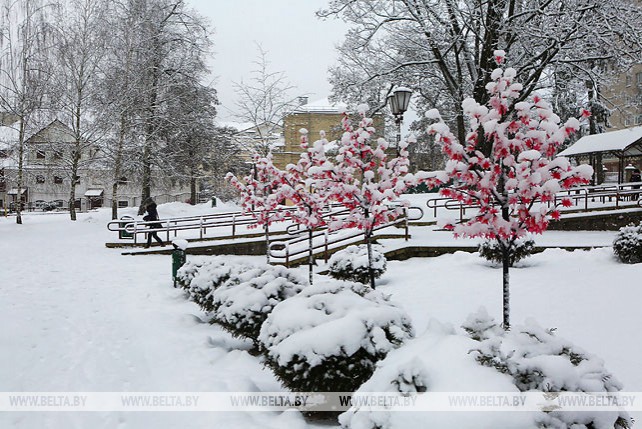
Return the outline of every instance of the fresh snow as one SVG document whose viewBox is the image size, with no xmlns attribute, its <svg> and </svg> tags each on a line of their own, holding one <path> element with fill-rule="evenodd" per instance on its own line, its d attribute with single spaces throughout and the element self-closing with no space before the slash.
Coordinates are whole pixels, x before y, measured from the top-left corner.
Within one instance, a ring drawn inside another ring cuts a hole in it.
<svg viewBox="0 0 642 429">
<path fill-rule="evenodd" d="M 220 328 L 202 322 L 204 315 L 194 303 L 185 300 L 184 292 L 171 287 L 171 257 L 164 255 L 142 256 L 121 256 L 119 249 L 108 249 L 103 245 L 116 235 L 106 229 L 110 211 L 105 209 L 79 215 L 79 220 L 73 224 L 65 214 L 24 214 L 24 225 L 15 225 L 15 218 L 0 218 L 0 327 L 0 384 L 4 391 L 277 391 L 282 389 L 271 373 L 246 351 L 251 344 L 234 338 Z M 639 339 L 642 265 L 619 264 L 609 248 L 586 251 L 547 250 L 518 263 L 511 271 L 511 313 L 516 326 L 533 317 L 543 328 L 557 328 L 556 334 L 604 360 L 606 368 L 622 382 L 624 391 L 642 391 L 642 373 L 639 369 L 642 343 Z M 482 305 L 495 320 L 501 317 L 501 271 L 475 254 L 458 252 L 438 257 L 388 262 L 388 270 L 378 281 L 378 288 L 410 316 L 418 338 L 411 344 L 430 343 L 428 326 L 434 318 L 462 334 L 461 324 Z M 279 413 L 14 413 L 0 414 L 0 428 L 117 428 L 121 429 L 314 427 L 295 412 Z M 535 237 L 536 245 L 611 245 L 616 232 L 549 232 Z M 451 234 L 411 226 L 412 245 L 475 245 L 471 240 L 453 240 Z M 169 217 L 223 209 L 172 203 L 158 206 L 162 217 Z M 447 350 L 464 350 L 468 341 L 454 335 L 444 343 Z M 264 256 L 229 257 L 230 261 L 261 264 Z M 445 361 L 433 375 L 433 382 L 449 372 L 451 360 Z M 484 390 L 484 379 L 472 379 L 465 389 Z M 385 249 L 404 246 L 403 240 L 382 240 Z M 120 213 L 134 215 L 134 208 Z M 402 353 L 403 347 L 389 357 Z M 642 414 L 633 415 L 639 422 Z"/>
</svg>

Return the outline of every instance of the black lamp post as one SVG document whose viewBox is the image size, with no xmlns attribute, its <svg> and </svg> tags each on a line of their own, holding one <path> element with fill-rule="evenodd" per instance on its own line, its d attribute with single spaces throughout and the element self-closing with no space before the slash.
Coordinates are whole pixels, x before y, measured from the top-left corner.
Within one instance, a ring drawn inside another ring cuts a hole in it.
<svg viewBox="0 0 642 429">
<path fill-rule="evenodd" d="M 412 93 L 411 89 L 404 87 L 397 87 L 388 97 L 388 102 L 391 112 L 394 116 L 397 127 L 397 135 L 396 148 L 399 149 L 399 144 L 401 140 L 401 125 L 404 114 L 408 109 Z"/>
</svg>

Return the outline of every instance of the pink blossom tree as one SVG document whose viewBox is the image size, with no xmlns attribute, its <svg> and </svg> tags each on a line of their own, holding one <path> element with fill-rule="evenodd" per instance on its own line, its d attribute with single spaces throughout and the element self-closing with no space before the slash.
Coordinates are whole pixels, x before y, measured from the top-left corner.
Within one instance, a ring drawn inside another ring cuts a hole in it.
<svg viewBox="0 0 642 429">
<path fill-rule="evenodd" d="M 454 185 L 440 191 L 441 195 L 452 198 L 465 204 L 479 205 L 479 212 L 468 220 L 457 224 L 449 223 L 444 226 L 452 230 L 457 237 L 481 237 L 498 240 L 502 253 L 503 281 L 503 327 L 508 330 L 510 326 L 509 285 L 509 255 L 516 240 L 528 233 L 540 234 L 546 230 L 551 219 L 559 219 L 559 205 L 568 206 L 572 203 L 566 198 L 554 206 L 555 194 L 561 190 L 588 183 L 592 175 L 592 167 L 585 165 L 573 167 L 565 157 L 555 157 L 558 148 L 580 125 L 574 117 L 561 126 L 560 119 L 552 110 L 549 104 L 538 95 L 534 95 L 530 101 L 523 101 L 521 95 L 522 85 L 516 81 L 516 71 L 511 68 L 497 68 L 492 73 L 492 80 L 486 87 L 490 97 L 487 106 L 481 105 L 471 98 L 465 99 L 462 105 L 469 129 L 464 142 L 459 142 L 435 110 L 429 112 L 430 116 L 439 121 L 428 128 L 443 146 L 443 151 L 449 158 L 445 170 L 446 175 L 454 181 Z M 495 51 L 495 60 L 499 66 L 504 60 L 504 51 Z"/>
<path fill-rule="evenodd" d="M 303 150 L 297 163 L 286 165 L 286 173 L 284 177 L 285 184 L 281 189 L 282 195 L 294 204 L 294 209 L 288 213 L 293 222 L 305 226 L 308 230 L 309 257 L 308 261 L 309 269 L 309 282 L 313 285 L 313 269 L 314 263 L 313 240 L 314 229 L 327 226 L 324 216 L 329 203 L 330 191 L 332 180 L 335 175 L 335 166 L 325 157 L 325 146 L 328 142 L 323 131 L 321 133 L 321 138 L 309 145 L 307 129 L 301 129 L 301 146 Z"/>
<path fill-rule="evenodd" d="M 262 226 L 265 232 L 266 252 L 267 261 L 269 264 L 269 227 L 273 222 L 282 220 L 287 216 L 281 205 L 283 199 L 282 188 L 286 181 L 286 173 L 274 166 L 271 153 L 264 157 L 255 154 L 253 158 L 252 171 L 240 181 L 233 173 L 227 173 L 226 178 L 240 193 L 242 210 L 244 214 L 250 214 L 256 221 L 258 226 Z"/>
<path fill-rule="evenodd" d="M 356 127 L 352 126 L 348 114 L 344 114 L 342 124 L 344 132 L 336 158 L 336 173 L 331 190 L 331 198 L 344 205 L 349 212 L 346 218 L 330 223 L 330 229 L 349 228 L 357 228 L 364 231 L 364 241 L 367 247 L 370 276 L 370 287 L 375 288 L 375 280 L 372 268 L 372 235 L 375 227 L 392 221 L 403 215 L 407 202 L 398 202 L 398 197 L 410 186 L 416 184 L 416 177 L 409 173 L 407 142 L 399 142 L 398 155 L 390 159 L 387 152 L 389 148 L 388 142 L 381 138 L 372 142 L 372 137 L 375 132 L 372 119 L 366 116 L 367 106 L 363 105 L 359 107 L 360 121 Z"/>
</svg>

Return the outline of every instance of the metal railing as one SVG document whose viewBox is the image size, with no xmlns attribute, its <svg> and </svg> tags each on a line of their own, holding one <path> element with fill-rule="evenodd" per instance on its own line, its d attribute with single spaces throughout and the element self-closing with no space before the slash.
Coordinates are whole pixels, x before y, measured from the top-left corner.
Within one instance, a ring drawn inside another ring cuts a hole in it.
<svg viewBox="0 0 642 429">
<path fill-rule="evenodd" d="M 562 191 L 556 194 L 553 200 L 546 203 L 549 207 L 553 205 L 557 205 L 563 199 L 570 199 L 574 207 L 585 211 L 589 211 L 596 208 L 589 206 L 589 202 L 594 202 L 598 201 L 602 204 L 609 202 L 614 202 L 614 209 L 620 208 L 620 202 L 637 200 L 642 194 L 642 189 L 638 189 L 642 185 L 638 182 L 631 183 L 613 184 L 577 187 Z M 433 211 L 433 217 L 437 217 L 437 213 L 438 209 L 443 209 L 451 211 L 459 211 L 459 222 L 463 221 L 467 210 L 474 209 L 478 209 L 479 205 L 475 203 L 469 204 L 446 197 L 442 197 L 426 200 L 426 206 Z"/>
<path fill-rule="evenodd" d="M 288 267 L 292 261 L 304 255 L 309 255 L 310 251 L 314 254 L 323 252 L 325 262 L 328 261 L 329 253 L 330 249 L 364 235 L 363 230 L 355 230 L 347 234 L 338 234 L 338 231 L 330 233 L 326 227 L 313 232 L 313 244 L 312 248 L 301 245 L 301 248 L 294 250 L 294 247 L 309 240 L 309 235 L 300 236 L 286 241 L 275 242 L 268 245 L 270 260 L 283 260 L 285 266 Z M 373 228 L 373 232 L 386 228 L 402 224 L 404 225 L 404 237 L 406 241 L 409 239 L 409 221 L 420 220 L 424 214 L 423 208 L 413 206 L 404 208 L 404 215 L 393 221 Z M 323 236 L 323 241 L 314 243 L 314 239 Z M 410 216 L 410 211 L 418 211 L 418 216 Z M 300 230 L 291 234 L 307 232 L 309 230 Z"/>
<path fill-rule="evenodd" d="M 198 231 L 198 238 L 202 240 L 209 230 L 224 228 L 231 228 L 231 239 L 237 238 L 238 228 L 242 226 L 256 225 L 257 223 L 254 217 L 250 213 L 244 214 L 240 211 L 236 212 L 226 212 L 197 216 L 191 216 L 162 219 L 155 221 L 141 221 L 134 219 L 123 219 L 110 221 L 107 225 L 108 230 L 119 233 L 119 237 L 128 239 L 133 238 L 134 244 L 138 244 L 138 235 L 154 232 L 165 234 L 166 241 L 169 242 L 172 236 L 177 237 L 179 231 Z M 332 211 L 339 206 L 333 205 L 328 208 L 328 212 L 325 216 L 333 216 L 344 211 Z M 289 212 L 296 210 L 296 207 L 284 207 L 280 209 Z M 159 227 L 151 227 L 156 225 L 162 225 Z M 287 217 L 284 221 L 288 221 Z"/>
</svg>

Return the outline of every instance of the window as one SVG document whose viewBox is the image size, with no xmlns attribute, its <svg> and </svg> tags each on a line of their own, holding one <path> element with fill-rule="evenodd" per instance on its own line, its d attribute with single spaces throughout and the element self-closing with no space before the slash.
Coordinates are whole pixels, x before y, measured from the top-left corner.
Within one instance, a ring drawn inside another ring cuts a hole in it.
<svg viewBox="0 0 642 429">
<path fill-rule="evenodd" d="M 637 85 L 642 85 L 642 72 L 638 72 L 637 74 L 636 72 L 636 79 Z"/>
<path fill-rule="evenodd" d="M 59 176 L 54 176 L 54 184 L 62 184 L 63 182 L 63 178 Z"/>
<path fill-rule="evenodd" d="M 4 150 L 0 150 L 0 158 L 8 158 L 9 154 L 9 152 L 10 151 L 2 149 Z"/>
<path fill-rule="evenodd" d="M 80 180 L 81 180 L 80 176 L 75 175 L 73 178 L 74 184 L 80 184 Z"/>
<path fill-rule="evenodd" d="M 636 118 L 635 123 L 637 125 L 642 125 L 642 115 L 638 115 Z"/>
<path fill-rule="evenodd" d="M 45 176 L 43 175 L 37 175 L 36 178 L 36 183 L 39 184 L 44 184 L 45 182 Z"/>
<path fill-rule="evenodd" d="M 632 77 L 631 75 L 627 75 L 626 78 L 626 86 L 630 86 L 632 83 Z"/>
<path fill-rule="evenodd" d="M 120 208 L 124 208 L 128 207 L 128 201 L 126 200 L 119 200 L 118 203 L 118 207 Z"/>
<path fill-rule="evenodd" d="M 628 126 L 627 127 L 631 125 L 631 121 L 630 116 L 629 118 L 628 116 L 624 118 L 624 126 Z"/>
<path fill-rule="evenodd" d="M 55 150 L 53 153 L 53 159 L 59 160 L 62 159 L 63 154 L 62 150 Z"/>
<path fill-rule="evenodd" d="M 43 150 L 36 150 L 36 158 L 39 159 L 45 159 L 46 157 L 46 152 Z"/>
<path fill-rule="evenodd" d="M 128 178 L 123 176 L 124 177 L 120 177 L 117 182 L 120 185 L 126 185 L 128 182 Z"/>
</svg>

